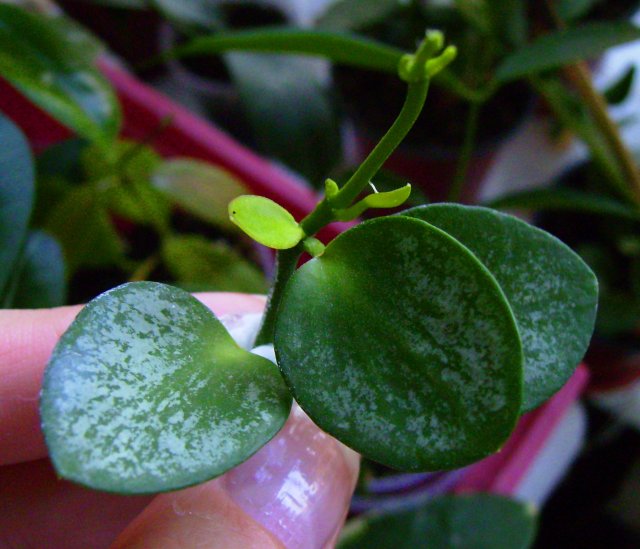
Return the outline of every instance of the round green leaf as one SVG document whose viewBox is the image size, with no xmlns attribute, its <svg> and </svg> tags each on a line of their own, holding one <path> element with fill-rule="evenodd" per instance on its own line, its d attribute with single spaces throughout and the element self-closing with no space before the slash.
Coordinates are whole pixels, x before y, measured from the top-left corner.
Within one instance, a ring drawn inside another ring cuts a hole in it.
<svg viewBox="0 0 640 549">
<path fill-rule="evenodd" d="M 230 201 L 246 192 L 244 185 L 234 176 L 225 170 L 207 163 L 187 158 L 181 158 L 163 162 L 154 172 L 152 176 L 152 182 L 155 187 L 181 207 L 191 214 L 205 221 L 227 229 L 234 228 L 229 219 L 227 209 Z"/>
<path fill-rule="evenodd" d="M 248 458 L 276 434 L 287 418 L 291 402 L 287 389 L 273 364 L 238 347 L 215 316 L 201 303 L 183 290 L 156 283 L 142 282 L 122 285 L 101 295 L 83 309 L 57 345 L 45 373 L 41 403 L 42 425 L 52 461 L 61 476 L 90 487 L 118 493 L 148 493 L 175 489 L 201 482 L 219 475 Z"/>
<path fill-rule="evenodd" d="M 556 238 L 512 216 L 486 208 L 447 204 L 436 204 L 414 208 L 403 213 L 435 225 L 467 246 L 493 274 L 505 293 L 515 315 L 523 343 L 525 384 L 524 388 L 523 411 L 535 408 L 560 389 L 572 374 L 585 353 L 593 331 L 596 314 L 598 289 L 596 277 L 581 258 Z"/>
<path fill-rule="evenodd" d="M 230 219 L 252 238 L 261 244 L 274 249 L 288 249 L 294 247 L 300 240 L 306 236 L 292 215 L 285 209 L 275 202 L 265 197 L 253 195 L 243 195 L 233 200 L 228 207 Z"/>
<path fill-rule="evenodd" d="M 460 496 L 444 496 L 413 509 L 403 510 L 392 513 L 365 515 L 349 522 L 342 534 L 338 549 L 443 549 L 525 549 L 531 546 L 535 537 L 537 522 L 535 510 L 531 506 L 501 496 L 490 494 L 476 494 Z"/>
<path fill-rule="evenodd" d="M 484 457 L 498 449 L 510 433 L 519 414 L 522 389 L 522 354 L 516 324 L 507 302 L 494 278 L 467 249 L 442 231 L 422 221 L 397 216 L 368 221 L 344 233 L 328 245 L 324 254 L 303 265 L 293 276 L 285 289 L 276 324 L 275 348 L 279 366 L 299 404 L 321 428 L 369 458 L 395 468 L 409 470 L 430 470 L 458 467 Z"/>
</svg>

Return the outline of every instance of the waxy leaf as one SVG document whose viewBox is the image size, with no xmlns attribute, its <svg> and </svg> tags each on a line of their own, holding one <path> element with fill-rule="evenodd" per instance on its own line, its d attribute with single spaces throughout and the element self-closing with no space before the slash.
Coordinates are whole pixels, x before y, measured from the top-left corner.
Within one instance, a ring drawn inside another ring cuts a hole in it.
<svg viewBox="0 0 640 549">
<path fill-rule="evenodd" d="M 50 455 L 57 471 L 62 477 L 98 489 L 121 493 L 146 493 L 171 490 L 198 483 L 219 475 L 248 458 L 276 434 L 288 416 L 291 398 L 274 364 L 238 347 L 222 325 L 204 305 L 183 290 L 157 283 L 141 282 L 122 285 L 101 295 L 83 309 L 56 346 L 45 373 L 41 403 L 42 424 Z"/>
<path fill-rule="evenodd" d="M 279 366 L 298 403 L 320 427 L 366 457 L 395 468 L 409 470 L 433 470 L 458 467 L 473 462 L 497 450 L 510 433 L 520 412 L 522 388 L 522 353 L 516 325 L 507 301 L 494 278 L 467 249 L 442 231 L 422 221 L 398 216 L 368 221 L 340 235 L 328 245 L 324 254 L 306 263 L 293 275 L 286 288 L 276 321 L 275 348 Z"/>
<path fill-rule="evenodd" d="M 290 213 L 276 202 L 261 196 L 251 195 L 243 195 L 233 200 L 228 206 L 229 215 L 232 222 L 239 226 L 249 236 L 261 244 L 274 249 L 288 249 L 294 247 L 305 235 L 301 228 Z"/>
<path fill-rule="evenodd" d="M 0 298 L 8 282 L 25 239 L 34 199 L 34 173 L 33 160 L 29 146 L 22 132 L 7 118 L 0 114 Z"/>
<path fill-rule="evenodd" d="M 537 525 L 536 513 L 531 506 L 500 496 L 489 494 L 475 494 L 460 496 L 445 496 L 428 502 L 416 508 L 391 513 L 364 515 L 347 523 L 337 549 L 490 549 L 527 549 L 533 543 Z"/>
<path fill-rule="evenodd" d="M 596 313 L 598 289 L 596 277 L 579 256 L 556 238 L 514 217 L 485 208 L 448 204 L 435 204 L 411 209 L 403 213 L 435 225 L 455 238 L 471 250 L 492 273 L 504 291 L 515 315 L 522 340 L 525 361 L 524 366 L 525 381 L 523 411 L 535 408 L 560 389 L 572 374 L 585 353 L 593 331 Z"/>
<path fill-rule="evenodd" d="M 119 105 L 111 87 L 93 65 L 100 47 L 93 38 L 63 18 L 41 16 L 11 5 L 0 4 L 0 74 L 35 103 L 65 125 L 91 140 L 109 141 L 117 134 L 121 122 Z"/>
</svg>

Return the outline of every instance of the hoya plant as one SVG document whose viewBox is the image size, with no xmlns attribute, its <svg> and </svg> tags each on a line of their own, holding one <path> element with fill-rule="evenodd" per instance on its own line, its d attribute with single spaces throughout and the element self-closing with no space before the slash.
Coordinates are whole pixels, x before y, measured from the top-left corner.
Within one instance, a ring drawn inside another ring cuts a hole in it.
<svg viewBox="0 0 640 549">
<path fill-rule="evenodd" d="M 441 32 L 430 31 L 414 53 L 402 56 L 397 73 L 407 85 L 406 101 L 395 122 L 355 173 L 343 184 L 327 179 L 325 193 L 313 211 L 299 222 L 279 205 L 259 196 L 240 196 L 229 204 L 230 219 L 257 241 L 277 250 L 277 271 L 253 353 L 239 347 L 209 309 L 182 289 L 153 282 L 128 283 L 102 294 L 85 307 L 59 341 L 46 370 L 41 398 L 42 425 L 53 464 L 62 477 L 96 489 L 129 494 L 174 490 L 216 477 L 249 458 L 280 430 L 295 399 L 317 425 L 363 455 L 393 468 L 410 471 L 439 470 L 464 466 L 500 449 L 523 413 L 540 405 L 565 383 L 585 352 L 594 325 L 597 297 L 596 278 L 579 257 L 557 239 L 513 217 L 489 209 L 445 203 L 423 206 L 357 224 L 324 246 L 314 235 L 330 222 L 354 220 L 369 208 L 396 208 L 408 197 L 410 185 L 388 192 L 367 192 L 375 175 L 412 126 L 423 107 L 432 77 L 454 60 L 456 49 L 445 45 Z M 304 253 L 312 258 L 299 266 Z M 276 364 L 266 358 L 273 351 Z"/>
</svg>

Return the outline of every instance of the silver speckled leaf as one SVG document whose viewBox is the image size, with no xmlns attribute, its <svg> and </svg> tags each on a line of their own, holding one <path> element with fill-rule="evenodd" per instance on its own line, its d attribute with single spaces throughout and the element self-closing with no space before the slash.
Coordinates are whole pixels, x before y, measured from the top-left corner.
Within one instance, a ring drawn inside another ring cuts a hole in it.
<svg viewBox="0 0 640 549">
<path fill-rule="evenodd" d="M 102 294 L 84 308 L 58 343 L 45 373 L 41 404 L 42 425 L 52 461 L 61 477 L 98 489 L 121 493 L 147 493 L 171 490 L 198 483 L 219 475 L 248 458 L 276 434 L 288 416 L 291 398 L 275 366 L 267 360 L 239 348 L 208 308 L 183 290 L 152 282 L 126 284 Z"/>
</svg>

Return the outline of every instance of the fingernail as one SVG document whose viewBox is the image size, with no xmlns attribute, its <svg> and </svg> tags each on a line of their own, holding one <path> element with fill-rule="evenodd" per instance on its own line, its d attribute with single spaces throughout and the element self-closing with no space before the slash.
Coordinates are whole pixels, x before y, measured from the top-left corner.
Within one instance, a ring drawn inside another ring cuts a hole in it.
<svg viewBox="0 0 640 549">
<path fill-rule="evenodd" d="M 250 516 L 279 538 L 288 549 L 322 549 L 341 526 L 350 501 L 358 469 L 358 456 L 331 437 L 317 428 L 300 408 L 295 403 L 290 418 L 277 436 L 256 455 L 223 477 L 224 487 L 232 500 Z"/>
</svg>

